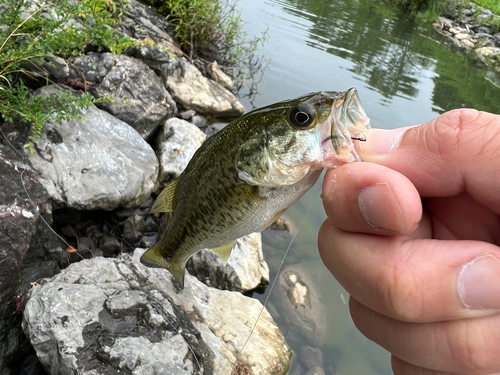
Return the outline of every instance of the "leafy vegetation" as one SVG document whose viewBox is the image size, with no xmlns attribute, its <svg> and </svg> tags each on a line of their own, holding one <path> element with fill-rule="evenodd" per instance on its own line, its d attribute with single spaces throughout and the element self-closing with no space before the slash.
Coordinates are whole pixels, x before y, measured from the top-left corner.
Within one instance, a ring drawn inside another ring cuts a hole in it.
<svg viewBox="0 0 500 375">
<path fill-rule="evenodd" d="M 51 63 L 44 58 L 53 55 L 67 58 L 84 53 L 85 47 L 92 46 L 99 51 L 105 49 L 115 53 L 120 53 L 122 49 L 132 45 L 132 41 L 127 38 L 122 38 L 112 26 L 118 22 L 120 17 L 117 5 L 125 6 L 125 0 L 115 0 L 81 0 L 74 2 L 67 0 L 55 0 L 35 1 L 20 0 L 14 1 L 0 0 L 0 18 L 3 26 L 0 30 L 0 114 L 4 121 L 14 121 L 32 123 L 33 131 L 27 146 L 33 151 L 33 145 L 41 131 L 45 122 L 50 121 L 58 122 L 79 116 L 80 108 L 90 105 L 95 100 L 88 94 L 74 96 L 69 92 L 60 94 L 55 97 L 33 97 L 28 86 L 36 85 L 36 81 L 43 79 L 48 82 L 47 68 Z"/>
<path fill-rule="evenodd" d="M 224 71 L 235 79 L 239 90 L 244 84 L 249 92 L 249 96 L 253 96 L 258 82 L 257 75 L 263 72 L 265 65 L 263 57 L 256 54 L 257 46 L 266 40 L 266 32 L 260 37 L 249 40 L 246 33 L 242 31 L 243 25 L 240 11 L 236 9 L 237 0 L 145 0 L 149 3 L 157 7 L 173 25 L 176 36 L 184 52 L 191 59 L 204 64 L 216 60 Z"/>
<path fill-rule="evenodd" d="M 479 5 L 492 11 L 494 14 L 499 15 L 500 15 L 500 2 L 497 0 L 475 0 L 474 2 Z"/>
</svg>

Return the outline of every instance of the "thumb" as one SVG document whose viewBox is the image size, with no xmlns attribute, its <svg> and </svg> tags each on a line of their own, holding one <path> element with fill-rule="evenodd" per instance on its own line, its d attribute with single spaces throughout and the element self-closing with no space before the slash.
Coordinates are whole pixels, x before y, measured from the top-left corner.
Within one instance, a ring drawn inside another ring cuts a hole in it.
<svg viewBox="0 0 500 375">
<path fill-rule="evenodd" d="M 359 155 L 363 160 L 386 166 L 403 174 L 413 183 L 421 195 L 426 197 L 453 196 L 466 191 L 473 199 L 500 214 L 500 154 L 500 116 L 470 109 L 460 109 L 448 112 L 425 124 L 417 126 L 390 130 L 373 129 L 365 132 L 367 142 L 359 142 Z"/>
</svg>

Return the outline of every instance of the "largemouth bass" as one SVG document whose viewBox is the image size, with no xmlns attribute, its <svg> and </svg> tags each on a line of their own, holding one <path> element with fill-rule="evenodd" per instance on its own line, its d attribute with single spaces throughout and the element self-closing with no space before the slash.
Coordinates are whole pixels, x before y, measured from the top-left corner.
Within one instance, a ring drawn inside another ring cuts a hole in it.
<svg viewBox="0 0 500 375">
<path fill-rule="evenodd" d="M 185 265 L 190 256 L 203 249 L 209 249 L 219 256 L 220 260 L 225 264 L 237 239 L 250 233 L 264 230 L 316 183 L 323 168 L 332 168 L 345 163 L 360 160 L 354 150 L 353 140 L 365 140 L 362 132 L 369 127 L 369 121 L 361 105 L 356 89 L 352 88 L 345 92 L 319 92 L 267 106 L 247 113 L 207 139 L 197 151 L 182 174 L 167 186 L 157 198 L 152 208 L 153 213 L 171 212 L 170 217 L 156 244 L 141 256 L 141 263 L 151 267 L 164 267 L 173 274 L 183 289 Z"/>
</svg>

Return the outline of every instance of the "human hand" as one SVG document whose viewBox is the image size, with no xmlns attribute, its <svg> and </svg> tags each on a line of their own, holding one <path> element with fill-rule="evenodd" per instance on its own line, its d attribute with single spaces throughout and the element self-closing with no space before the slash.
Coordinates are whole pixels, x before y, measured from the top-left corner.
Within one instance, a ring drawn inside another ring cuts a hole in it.
<svg viewBox="0 0 500 375">
<path fill-rule="evenodd" d="M 323 185 L 323 202 L 328 218 L 322 226 L 319 235 L 319 250 L 325 265 L 351 295 L 349 306 L 353 322 L 363 334 L 392 353 L 392 367 L 395 375 L 500 374 L 500 116 L 473 110 L 462 109 L 448 112 L 428 123 L 420 126 L 389 131 L 373 130 L 366 132 L 367 142 L 361 143 L 359 153 L 365 163 L 351 163 L 327 172 Z"/>
</svg>

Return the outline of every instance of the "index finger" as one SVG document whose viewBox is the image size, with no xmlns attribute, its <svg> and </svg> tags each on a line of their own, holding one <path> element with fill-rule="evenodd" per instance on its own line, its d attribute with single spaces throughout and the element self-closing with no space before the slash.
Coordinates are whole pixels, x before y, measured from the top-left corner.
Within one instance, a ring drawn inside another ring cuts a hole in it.
<svg viewBox="0 0 500 375">
<path fill-rule="evenodd" d="M 363 160 L 383 165 L 402 173 L 413 183 L 421 195 L 426 197 L 451 196 L 466 192 L 479 203 L 488 207 L 500 214 L 500 173 L 500 116 L 470 109 L 460 109 L 448 112 L 423 125 L 419 126 L 388 131 L 375 129 L 365 132 L 367 141 L 359 144 L 359 154 Z"/>
</svg>

